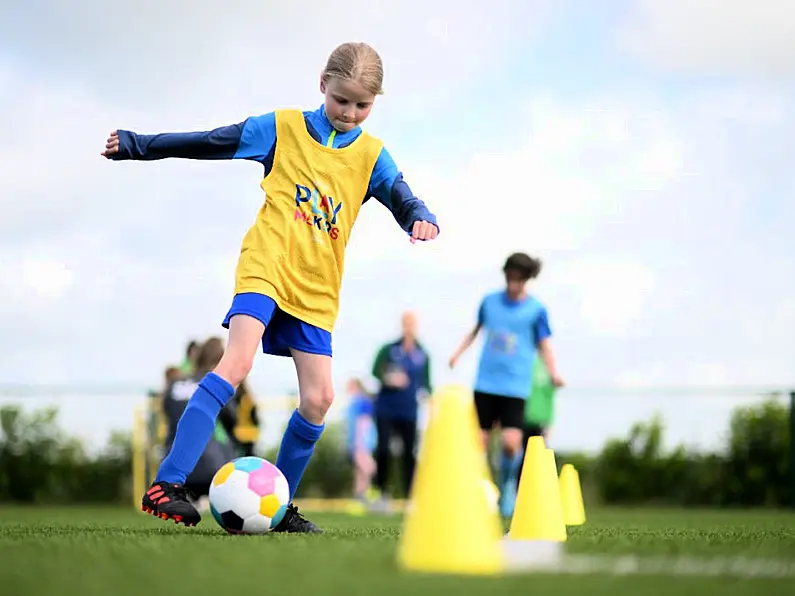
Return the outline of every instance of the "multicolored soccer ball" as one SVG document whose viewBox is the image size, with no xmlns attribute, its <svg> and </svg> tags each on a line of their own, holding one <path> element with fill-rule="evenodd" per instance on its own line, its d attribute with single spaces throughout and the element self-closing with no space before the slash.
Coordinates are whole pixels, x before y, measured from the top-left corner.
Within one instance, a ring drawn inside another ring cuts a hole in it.
<svg viewBox="0 0 795 596">
<path fill-rule="evenodd" d="M 229 533 L 238 534 L 260 534 L 267 533 L 279 524 L 284 516 L 289 500 L 289 485 L 283 473 L 272 463 L 262 458 L 249 456 L 238 458 L 226 464 L 217 471 L 212 481 L 209 491 L 209 497 L 211 513 L 219 525 Z"/>
</svg>

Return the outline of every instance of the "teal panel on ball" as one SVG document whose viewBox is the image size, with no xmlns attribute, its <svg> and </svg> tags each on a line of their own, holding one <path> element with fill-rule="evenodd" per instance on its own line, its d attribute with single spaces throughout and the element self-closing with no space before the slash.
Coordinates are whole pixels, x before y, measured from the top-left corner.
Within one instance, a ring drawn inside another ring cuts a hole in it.
<svg viewBox="0 0 795 596">
<path fill-rule="evenodd" d="M 225 525 L 223 521 L 222 516 L 220 515 L 212 504 L 210 504 L 210 508 L 212 515 L 216 521 L 221 527 L 225 529 Z"/>
<path fill-rule="evenodd" d="M 260 458 L 252 456 L 246 456 L 234 460 L 235 469 L 240 470 L 246 472 L 252 472 L 256 470 L 261 468 L 263 464 L 263 460 Z"/>
<path fill-rule="evenodd" d="M 283 505 L 277 510 L 276 514 L 272 518 L 271 524 L 271 528 L 275 527 L 281 522 L 284 517 L 285 513 L 286 513 L 287 505 Z"/>
</svg>

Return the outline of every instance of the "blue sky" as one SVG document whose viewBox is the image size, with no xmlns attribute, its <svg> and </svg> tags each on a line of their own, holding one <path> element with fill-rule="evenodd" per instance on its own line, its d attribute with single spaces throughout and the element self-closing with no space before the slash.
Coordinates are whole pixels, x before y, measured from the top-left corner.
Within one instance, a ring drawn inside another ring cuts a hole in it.
<svg viewBox="0 0 795 596">
<path fill-rule="evenodd" d="M 375 347 L 395 335 L 401 309 L 416 308 L 435 359 L 436 382 L 472 380 L 476 349 L 451 373 L 443 364 L 472 322 L 480 294 L 500 285 L 499 266 L 507 253 L 521 249 L 540 255 L 547 265 L 534 291 L 548 304 L 563 373 L 572 386 L 793 383 L 795 292 L 791 154 L 795 135 L 795 39 L 791 5 L 773 0 L 740 3 L 729 13 L 712 0 L 598 3 L 503 0 L 490 4 L 470 0 L 375 9 L 372 2 L 353 2 L 344 16 L 321 3 L 294 3 L 274 10 L 237 3 L 195 12 L 176 3 L 135 8 L 88 1 L 59 14 L 53 2 L 0 8 L 0 110 L 15 117 L 0 121 L 0 158 L 8 170 L 0 179 L 0 347 L 7 356 L 0 364 L 0 383 L 155 385 L 165 364 L 179 359 L 186 339 L 216 334 L 229 301 L 238 246 L 261 201 L 256 164 L 175 162 L 110 164 L 98 157 L 108 131 L 117 127 L 147 132 L 212 128 L 285 105 L 318 106 L 317 75 L 334 44 L 364 38 L 380 49 L 386 64 L 386 90 L 366 128 L 384 139 L 413 188 L 439 216 L 443 234 L 432 246 L 410 246 L 385 210 L 371 201 L 363 211 L 350 244 L 340 320 L 335 338 L 337 382 L 366 373 Z M 279 394 L 295 386 L 290 362 L 260 356 L 251 380 L 260 395 Z M 296 23 L 308 9 L 317 14 L 298 40 L 286 23 Z M 60 15 L 57 28 L 40 20 L 43 9 Z"/>
</svg>

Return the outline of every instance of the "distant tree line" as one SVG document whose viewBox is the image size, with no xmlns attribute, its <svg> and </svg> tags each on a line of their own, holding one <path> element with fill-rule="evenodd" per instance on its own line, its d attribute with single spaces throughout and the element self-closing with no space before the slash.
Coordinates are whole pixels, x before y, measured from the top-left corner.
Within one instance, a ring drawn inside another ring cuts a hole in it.
<svg viewBox="0 0 795 596">
<path fill-rule="evenodd" d="M 658 417 L 633 425 L 625 438 L 608 440 L 598 455 L 557 453 L 557 464 L 572 463 L 579 468 L 586 504 L 746 507 L 789 507 L 793 500 L 793 485 L 790 474 L 790 423 L 788 407 L 774 400 L 768 400 L 753 406 L 735 409 L 732 415 L 727 440 L 722 451 L 714 453 L 694 453 L 681 446 L 667 451 L 663 449 L 664 425 Z M 0 407 L 0 502 L 39 503 L 43 504 L 100 503 L 132 504 L 131 465 L 132 456 L 131 437 L 123 433 L 114 433 L 107 446 L 96 455 L 88 455 L 80 441 L 65 434 L 58 425 L 56 408 L 25 412 L 17 407 Z M 298 497 L 348 497 L 352 485 L 350 465 L 344 451 L 345 428 L 340 424 L 329 424 L 302 482 Z M 275 449 L 261 455 L 272 461 L 276 459 Z M 400 477 L 391 478 L 392 486 L 399 487 Z M 397 475 L 401 466 L 392 466 Z"/>
</svg>

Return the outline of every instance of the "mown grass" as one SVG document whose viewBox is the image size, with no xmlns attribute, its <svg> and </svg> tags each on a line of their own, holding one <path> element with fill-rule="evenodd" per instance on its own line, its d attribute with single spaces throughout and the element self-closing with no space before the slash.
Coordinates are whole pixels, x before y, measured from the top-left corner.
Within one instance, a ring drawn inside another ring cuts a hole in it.
<svg viewBox="0 0 795 596">
<path fill-rule="evenodd" d="M 627 574 L 626 565 L 602 566 L 597 573 L 538 573 L 482 578 L 420 575 L 399 570 L 394 559 L 401 518 L 377 516 L 352 517 L 342 514 L 313 514 L 309 517 L 328 530 L 321 536 L 270 535 L 262 536 L 227 536 L 208 515 L 197 528 L 178 527 L 130 510 L 103 508 L 34 508 L 0 507 L 0 591 L 8 595 L 51 594 L 60 596 L 100 594 L 114 596 L 163 594 L 196 596 L 206 594 L 342 595 L 363 594 L 380 596 L 437 594 L 450 589 L 457 595 L 546 593 L 555 595 L 666 596 L 689 594 L 753 595 L 764 589 L 770 594 L 795 594 L 795 515 L 789 513 L 676 510 L 593 510 L 585 526 L 570 529 L 566 552 L 581 561 L 592 555 L 605 562 L 632 555 L 659 564 L 654 573 Z M 741 572 L 730 565 L 708 571 L 709 561 L 746 561 Z M 777 571 L 766 570 L 767 577 L 753 577 L 752 569 L 761 564 L 775 564 Z M 682 575 L 684 567 L 692 574 Z"/>
</svg>

